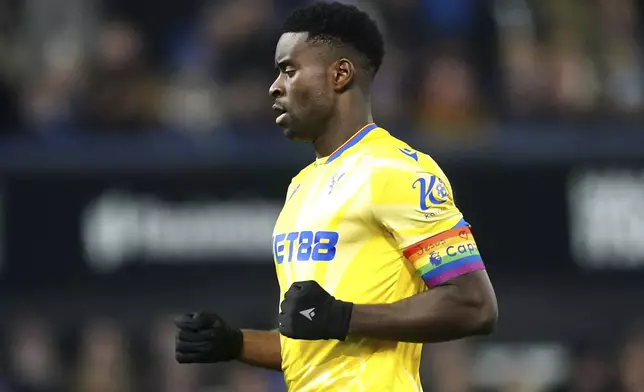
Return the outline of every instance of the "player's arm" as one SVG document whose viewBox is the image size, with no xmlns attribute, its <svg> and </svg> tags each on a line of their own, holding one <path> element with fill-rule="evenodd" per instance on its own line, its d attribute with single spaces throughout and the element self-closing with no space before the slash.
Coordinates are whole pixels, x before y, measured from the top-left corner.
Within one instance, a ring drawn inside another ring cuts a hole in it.
<svg viewBox="0 0 644 392">
<path fill-rule="evenodd" d="M 397 341 L 438 342 L 491 333 L 496 324 L 498 311 L 496 298 L 471 230 L 454 203 L 451 187 L 438 167 L 429 161 L 424 167 L 420 165 L 407 165 L 379 170 L 373 180 L 373 201 L 375 218 L 400 246 L 407 262 L 411 263 L 430 290 L 395 303 L 379 305 L 354 305 L 348 334 Z"/>
<path fill-rule="evenodd" d="M 387 304 L 364 305 L 345 302 L 334 298 L 314 281 L 296 282 L 287 291 L 280 315 L 280 333 L 291 338 L 308 340 L 329 339 L 345 340 L 347 336 L 367 337 L 385 340 L 426 343 L 448 341 L 470 336 L 490 334 L 495 327 L 497 318 L 497 307 L 495 295 L 485 271 L 477 269 L 449 279 L 427 291 L 398 302 Z M 302 317 L 300 313 L 311 309 L 316 313 L 311 319 Z"/>
<path fill-rule="evenodd" d="M 442 342 L 477 335 L 485 335 L 491 333 L 496 325 L 497 315 L 496 299 L 491 284 L 485 271 L 475 271 L 455 278 L 430 290 L 395 303 L 383 305 L 354 305 L 347 334 L 396 341 L 421 342 Z"/>
<path fill-rule="evenodd" d="M 281 367 L 281 349 L 279 331 L 271 331 L 241 330 L 230 326 L 218 315 L 211 313 L 193 313 L 180 316 L 174 321 L 179 329 L 176 339 L 175 353 L 178 363 L 213 363 L 237 360 L 250 365 L 280 371 Z"/>
</svg>

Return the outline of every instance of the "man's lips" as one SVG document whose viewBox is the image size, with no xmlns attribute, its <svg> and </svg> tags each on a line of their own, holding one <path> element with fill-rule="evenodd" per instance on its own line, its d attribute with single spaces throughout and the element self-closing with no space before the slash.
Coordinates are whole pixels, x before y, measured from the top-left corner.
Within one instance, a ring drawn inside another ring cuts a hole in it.
<svg viewBox="0 0 644 392">
<path fill-rule="evenodd" d="M 278 104 L 274 104 L 272 107 L 273 110 L 280 114 L 282 114 L 286 112 L 286 109 L 282 106 Z"/>
</svg>

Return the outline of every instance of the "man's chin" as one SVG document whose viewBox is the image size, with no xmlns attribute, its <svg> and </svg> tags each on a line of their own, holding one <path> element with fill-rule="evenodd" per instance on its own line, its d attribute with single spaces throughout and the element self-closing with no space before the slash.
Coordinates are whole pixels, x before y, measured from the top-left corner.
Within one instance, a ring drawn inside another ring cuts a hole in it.
<svg viewBox="0 0 644 392">
<path fill-rule="evenodd" d="M 304 137 L 304 136 L 291 128 L 287 127 L 283 127 L 283 133 L 285 137 L 289 140 L 297 142 L 311 142 L 310 138 Z"/>
<path fill-rule="evenodd" d="M 276 125 L 283 129 L 283 135 L 288 139 L 292 141 L 305 142 L 311 141 L 308 138 L 303 136 L 301 133 L 294 129 L 287 116 L 284 116 L 276 120 Z"/>
<path fill-rule="evenodd" d="M 294 132 L 291 128 L 287 127 L 283 127 L 283 133 L 286 138 L 293 141 L 297 141 L 298 140 L 296 132 Z"/>
<path fill-rule="evenodd" d="M 284 114 L 278 117 L 275 122 L 278 127 L 282 128 L 284 136 L 288 139 L 291 140 L 295 140 L 296 138 L 296 134 L 293 130 L 289 125 L 288 116 L 285 112 Z"/>
</svg>

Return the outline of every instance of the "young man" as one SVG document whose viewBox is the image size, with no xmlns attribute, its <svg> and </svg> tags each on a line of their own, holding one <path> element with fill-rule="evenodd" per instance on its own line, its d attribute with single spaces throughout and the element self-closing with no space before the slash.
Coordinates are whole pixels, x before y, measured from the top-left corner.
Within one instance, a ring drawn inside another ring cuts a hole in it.
<svg viewBox="0 0 644 392">
<path fill-rule="evenodd" d="M 422 343 L 444 341 L 491 333 L 497 321 L 496 299 L 469 226 L 455 205 L 450 184 L 437 164 L 427 155 L 417 151 L 373 123 L 370 107 L 370 89 L 384 56 L 383 39 L 374 22 L 356 7 L 334 3 L 319 3 L 295 11 L 285 22 L 274 59 L 279 74 L 270 89 L 278 116 L 276 121 L 289 139 L 312 143 L 318 158 L 293 178 L 273 233 L 273 253 L 281 294 L 279 331 L 249 331 L 230 327 L 215 313 L 186 314 L 178 319 L 177 354 L 180 363 L 220 362 L 234 359 L 257 366 L 283 371 L 289 391 L 422 391 L 419 374 Z"/>
</svg>

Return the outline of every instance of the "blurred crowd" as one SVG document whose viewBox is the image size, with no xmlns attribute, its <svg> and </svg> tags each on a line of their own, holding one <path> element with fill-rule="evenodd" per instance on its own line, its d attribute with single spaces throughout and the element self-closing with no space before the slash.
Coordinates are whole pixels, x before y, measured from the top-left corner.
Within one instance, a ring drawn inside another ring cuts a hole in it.
<svg viewBox="0 0 644 392">
<path fill-rule="evenodd" d="M 96 319 L 78 330 L 67 328 L 61 333 L 41 319 L 29 317 L 19 319 L 7 328 L 3 354 L 0 369 L 0 392 L 7 392 L 243 392 L 268 392 L 285 391 L 284 383 L 279 373 L 253 369 L 242 365 L 220 366 L 182 366 L 176 363 L 174 356 L 175 329 L 171 318 L 162 319 L 141 333 L 129 333 L 112 319 Z"/>
<path fill-rule="evenodd" d="M 178 365 L 174 359 L 174 343 L 175 329 L 170 318 L 161 318 L 154 324 L 142 329 L 124 328 L 111 319 L 96 319 L 81 328 L 55 328 L 42 319 L 31 317 L 19 317 L 5 328 L 0 359 L 0 392 L 286 392 L 281 373 L 253 368 L 235 363 L 212 365 Z M 609 348 L 596 344 L 579 345 L 568 351 L 563 361 L 541 355 L 521 355 L 520 345 L 516 345 L 515 354 L 508 356 L 488 355 L 486 360 L 475 354 L 476 343 L 466 340 L 425 346 L 421 374 L 425 390 L 431 392 L 644 392 L 644 328 L 636 328 L 619 344 Z"/>
<path fill-rule="evenodd" d="M 265 132 L 274 120 L 267 91 L 275 75 L 273 53 L 282 19 L 291 8 L 308 0 L 184 0 L 180 2 L 143 0 L 0 0 L 0 132 L 157 132 L 165 130 L 193 132 L 215 132 L 235 129 L 237 134 Z M 381 26 L 387 40 L 387 55 L 373 96 L 376 121 L 420 132 L 455 135 L 481 133 L 506 123 L 589 124 L 605 121 L 611 124 L 635 124 L 644 114 L 644 81 L 642 77 L 642 8 L 639 0 L 343 0 L 367 10 Z"/>
</svg>

